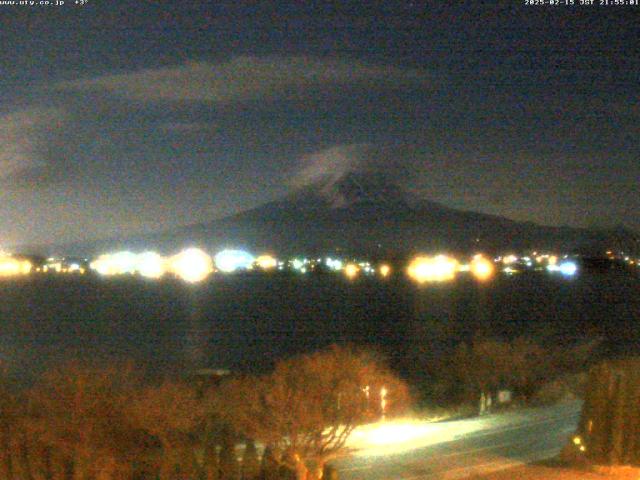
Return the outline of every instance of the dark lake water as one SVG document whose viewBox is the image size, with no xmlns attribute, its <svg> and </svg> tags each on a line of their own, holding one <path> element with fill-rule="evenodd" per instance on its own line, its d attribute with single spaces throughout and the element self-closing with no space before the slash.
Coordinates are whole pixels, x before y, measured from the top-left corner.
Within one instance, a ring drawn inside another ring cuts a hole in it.
<svg viewBox="0 0 640 480">
<path fill-rule="evenodd" d="M 132 278 L 38 277 L 0 282 L 0 361 L 14 371 L 28 375 L 70 358 L 87 358 L 98 361 L 130 359 L 157 370 L 179 370 L 203 367 L 258 370 L 268 368 L 275 359 L 294 353 L 313 350 L 335 342 L 380 346 L 398 369 L 410 374 L 418 355 L 438 355 L 457 342 L 481 335 L 512 337 L 525 334 L 553 342 L 568 342 L 581 337 L 603 336 L 606 349 L 621 353 L 640 353 L 640 276 L 637 272 L 585 273 L 569 279 L 547 274 L 526 274 L 498 277 L 484 286 L 464 279 L 445 285 L 418 287 L 400 277 L 386 281 L 365 278 L 352 282 L 337 276 L 215 276 L 203 285 L 186 285 L 170 280 L 158 282 Z"/>
</svg>

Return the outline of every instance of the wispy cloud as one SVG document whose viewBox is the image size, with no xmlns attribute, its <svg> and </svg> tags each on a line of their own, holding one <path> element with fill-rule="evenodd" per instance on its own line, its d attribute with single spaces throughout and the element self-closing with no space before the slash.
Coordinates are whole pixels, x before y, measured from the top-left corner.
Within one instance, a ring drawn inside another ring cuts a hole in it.
<svg viewBox="0 0 640 480">
<path fill-rule="evenodd" d="M 365 143 L 336 145 L 320 151 L 302 157 L 296 170 L 292 176 L 290 183 L 292 187 L 299 188 L 314 184 L 323 184 L 327 189 L 350 173 L 365 173 L 383 177 L 393 182 L 404 180 L 411 172 L 415 172 L 415 153 L 413 147 L 409 145 L 395 146 L 384 146 Z"/>
<path fill-rule="evenodd" d="M 207 101 L 219 103 L 229 103 L 276 96 L 295 97 L 304 96 L 306 88 L 317 86 L 321 87 L 348 84 L 380 84 L 394 86 L 406 84 L 417 85 L 428 84 L 430 79 L 425 70 L 405 69 L 393 66 L 375 65 L 353 60 L 311 58 L 302 56 L 284 57 L 262 57 L 240 56 L 223 63 L 193 62 L 176 66 L 62 82 L 56 86 L 61 89 L 82 90 L 102 90 L 114 95 L 141 101 Z"/>
<path fill-rule="evenodd" d="M 291 181 L 292 186 L 298 188 L 321 182 L 325 184 L 332 184 L 338 181 L 347 174 L 362 169 L 367 150 L 371 149 L 371 146 L 367 144 L 349 144 L 347 145 L 337 145 L 329 148 L 306 156 L 301 159 L 300 165 L 298 170 L 293 177 Z"/>
<path fill-rule="evenodd" d="M 0 115 L 0 180 L 6 181 L 24 176 L 28 176 L 34 172 L 49 167 L 45 150 L 49 148 L 48 144 L 52 138 L 63 126 L 65 119 L 65 113 L 55 108 L 29 108 Z"/>
</svg>

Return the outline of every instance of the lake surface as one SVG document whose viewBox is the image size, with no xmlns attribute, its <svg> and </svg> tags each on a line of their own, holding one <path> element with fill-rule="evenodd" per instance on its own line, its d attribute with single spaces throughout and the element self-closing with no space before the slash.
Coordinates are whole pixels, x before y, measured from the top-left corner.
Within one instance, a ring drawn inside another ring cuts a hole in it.
<svg viewBox="0 0 640 480">
<path fill-rule="evenodd" d="M 417 358 L 426 355 L 438 355 L 460 341 L 483 335 L 512 338 L 524 334 L 555 342 L 568 342 L 584 336 L 605 338 L 604 348 L 619 353 L 640 353 L 640 274 L 623 272 L 597 273 L 583 272 L 573 279 L 541 273 L 498 277 L 483 286 L 462 278 L 451 284 L 419 287 L 399 277 L 387 281 L 365 277 L 353 282 L 334 275 L 257 275 L 215 276 L 202 285 L 185 285 L 173 280 L 151 281 L 135 278 L 59 277 L 36 277 L 0 282 L 0 361 L 14 371 L 28 376 L 68 358 L 86 358 L 101 362 L 129 359 L 161 371 L 210 367 L 260 371 L 270 367 L 275 359 L 295 353 L 309 351 L 337 342 L 377 346 L 390 356 L 392 365 L 411 376 Z"/>
</svg>

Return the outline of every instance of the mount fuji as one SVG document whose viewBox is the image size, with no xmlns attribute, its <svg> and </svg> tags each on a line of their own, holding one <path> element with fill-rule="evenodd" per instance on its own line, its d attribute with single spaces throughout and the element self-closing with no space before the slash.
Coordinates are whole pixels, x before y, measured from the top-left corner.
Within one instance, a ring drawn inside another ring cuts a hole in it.
<svg viewBox="0 0 640 480">
<path fill-rule="evenodd" d="M 354 255 L 366 255 L 374 258 L 440 250 L 458 252 L 519 250 L 528 248 L 572 251 L 583 249 L 602 251 L 620 244 L 638 246 L 638 235 L 623 228 L 609 231 L 578 228 L 544 226 L 528 222 L 517 222 L 504 217 L 450 208 L 409 192 L 396 183 L 387 180 L 383 174 L 351 171 L 337 178 L 326 178 L 300 188 L 283 198 L 225 218 L 150 235 L 145 235 L 124 239 L 113 239 L 75 246 L 76 251 L 88 255 L 120 248 L 139 250 L 152 248 L 169 253 L 187 246 L 198 246 L 212 252 L 223 248 L 240 247 L 256 252 L 271 252 L 282 255 L 308 254 L 319 255 L 341 252 Z"/>
</svg>

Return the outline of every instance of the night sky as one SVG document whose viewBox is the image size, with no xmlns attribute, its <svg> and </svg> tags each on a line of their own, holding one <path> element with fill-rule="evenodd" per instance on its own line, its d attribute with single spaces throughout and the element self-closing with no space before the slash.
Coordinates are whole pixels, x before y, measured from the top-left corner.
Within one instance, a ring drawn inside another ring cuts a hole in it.
<svg viewBox="0 0 640 480">
<path fill-rule="evenodd" d="M 68 0 L 65 7 L 0 6 L 0 245 L 56 243 L 129 235 L 211 220 L 276 199 L 302 184 L 329 174 L 370 166 L 385 170 L 395 181 L 446 205 L 552 225 L 607 226 L 622 224 L 640 231 L 640 128 L 640 7 L 524 6 L 524 0 L 483 7 L 479 2 L 359 2 L 310 7 L 324 2 L 256 2 L 263 5 L 242 7 L 240 2 L 160 2 L 90 1 L 82 8 Z"/>
</svg>

